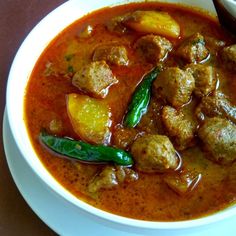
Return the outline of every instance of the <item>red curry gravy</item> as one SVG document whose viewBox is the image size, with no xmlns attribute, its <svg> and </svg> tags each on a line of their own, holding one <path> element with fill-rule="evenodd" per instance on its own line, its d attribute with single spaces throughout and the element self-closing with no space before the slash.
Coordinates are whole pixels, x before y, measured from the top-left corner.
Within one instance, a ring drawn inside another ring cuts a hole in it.
<svg viewBox="0 0 236 236">
<path fill-rule="evenodd" d="M 103 168 L 103 165 L 80 164 L 67 159 L 59 158 L 40 144 L 37 138 L 42 128 L 48 129 L 52 120 L 60 120 L 62 125 L 59 135 L 79 139 L 78 135 L 74 132 L 67 113 L 66 102 L 66 95 L 70 93 L 82 93 L 71 84 L 71 78 L 74 72 L 90 61 L 94 48 L 104 43 L 115 42 L 127 46 L 130 64 L 126 67 L 111 66 L 112 71 L 120 82 L 110 87 L 108 95 L 104 99 L 109 105 L 111 109 L 113 131 L 121 123 L 132 94 L 143 75 L 151 69 L 153 65 L 140 58 L 132 48 L 133 44 L 141 34 L 136 32 L 120 35 L 109 31 L 105 25 L 114 17 L 136 10 L 156 10 L 168 12 L 180 25 L 181 35 L 179 39 L 168 39 L 175 45 L 180 42 L 183 38 L 198 32 L 204 35 L 216 38 L 225 41 L 227 46 L 236 41 L 221 28 L 217 22 L 206 14 L 177 5 L 154 3 L 134 3 L 128 5 L 102 9 L 87 15 L 70 25 L 51 42 L 39 59 L 31 75 L 28 85 L 25 98 L 25 116 L 29 134 L 33 145 L 42 162 L 59 183 L 80 199 L 102 210 L 127 217 L 144 220 L 157 221 L 175 221 L 193 219 L 208 215 L 223 209 L 236 201 L 236 186 L 228 176 L 236 167 L 219 165 L 207 159 L 200 148 L 200 144 L 180 152 L 184 165 L 192 168 L 201 173 L 201 180 L 196 188 L 187 195 L 181 196 L 171 190 L 163 180 L 163 174 L 151 174 L 139 172 L 139 180 L 123 184 L 110 189 L 104 189 L 95 196 L 90 196 L 87 192 L 87 186 L 92 177 Z M 232 102 L 236 103 L 236 75 L 223 68 L 218 71 L 219 86 L 232 100 Z M 143 118 L 139 127 L 149 133 L 154 133 L 158 130 L 149 111 Z M 93 28 L 92 37 L 84 38 L 79 36 L 88 24 Z M 174 66 L 179 63 L 175 61 L 170 53 L 165 63 L 170 66 Z M 217 67 L 221 64 L 216 56 L 207 62 Z M 113 136 L 110 143 L 113 144 Z"/>
</svg>

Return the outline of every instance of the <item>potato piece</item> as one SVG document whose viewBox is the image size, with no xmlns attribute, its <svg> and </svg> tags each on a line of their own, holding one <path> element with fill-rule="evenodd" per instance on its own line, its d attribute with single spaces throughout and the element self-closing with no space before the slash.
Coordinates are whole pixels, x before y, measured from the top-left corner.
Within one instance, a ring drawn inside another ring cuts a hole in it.
<svg viewBox="0 0 236 236">
<path fill-rule="evenodd" d="M 148 11 L 135 11 L 134 13 L 130 15 L 124 23 L 127 26 L 139 32 L 146 33 L 151 33 L 160 35 L 168 37 L 176 38 L 179 36 L 180 32 L 180 27 L 178 23 L 167 13 L 166 12 Z"/>
<path fill-rule="evenodd" d="M 175 172 L 171 174 L 164 176 L 164 182 L 175 192 L 180 195 L 184 195 L 190 192 L 194 189 L 196 188 L 196 187 L 199 183 L 201 179 L 202 175 L 194 170 L 190 170 L 184 169 L 179 172 Z"/>
<path fill-rule="evenodd" d="M 71 123 L 74 129 L 75 133 L 79 135 L 81 139 L 97 144 L 105 144 L 109 142 L 110 136 L 110 131 L 109 129 L 111 125 L 111 121 L 110 116 L 111 116 L 109 107 L 103 101 L 89 97 L 85 95 L 75 94 L 74 93 L 67 95 L 67 109 Z"/>
</svg>

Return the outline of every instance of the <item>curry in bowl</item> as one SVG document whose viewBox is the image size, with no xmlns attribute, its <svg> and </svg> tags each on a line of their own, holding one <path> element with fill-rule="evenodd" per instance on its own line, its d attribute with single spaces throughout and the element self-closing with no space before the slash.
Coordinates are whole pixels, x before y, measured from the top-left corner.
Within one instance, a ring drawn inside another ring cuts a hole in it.
<svg viewBox="0 0 236 236">
<path fill-rule="evenodd" d="M 41 161 L 59 183 L 80 199 L 102 210 L 126 217 L 150 221 L 176 221 L 194 219 L 217 212 L 235 203 L 236 195 L 236 101 L 236 80 L 235 76 L 236 56 L 235 38 L 221 28 L 217 22 L 205 13 L 178 5 L 157 3 L 132 3 L 103 9 L 91 13 L 75 22 L 58 35 L 49 45 L 38 60 L 28 82 L 25 100 L 25 118 L 31 141 Z"/>
</svg>

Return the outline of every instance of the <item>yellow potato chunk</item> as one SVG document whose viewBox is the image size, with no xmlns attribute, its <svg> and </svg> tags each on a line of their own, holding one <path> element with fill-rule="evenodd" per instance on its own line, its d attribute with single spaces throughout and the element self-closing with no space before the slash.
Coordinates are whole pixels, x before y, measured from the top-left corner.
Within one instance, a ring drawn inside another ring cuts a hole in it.
<svg viewBox="0 0 236 236">
<path fill-rule="evenodd" d="M 85 95 L 76 94 L 72 93 L 72 94 L 67 95 L 67 109 L 69 117 L 75 133 L 79 135 L 81 139 L 90 142 L 97 144 L 105 144 L 109 142 L 110 136 L 110 131 L 111 121 L 110 117 L 111 115 L 109 106 L 105 102 L 101 100 L 95 99 Z"/>
<path fill-rule="evenodd" d="M 151 33 L 160 35 L 168 37 L 176 38 L 179 36 L 180 32 L 180 27 L 178 23 L 167 13 L 166 12 L 148 11 L 136 11 L 130 15 L 124 23 L 127 26 L 139 32 L 146 33 Z"/>
</svg>

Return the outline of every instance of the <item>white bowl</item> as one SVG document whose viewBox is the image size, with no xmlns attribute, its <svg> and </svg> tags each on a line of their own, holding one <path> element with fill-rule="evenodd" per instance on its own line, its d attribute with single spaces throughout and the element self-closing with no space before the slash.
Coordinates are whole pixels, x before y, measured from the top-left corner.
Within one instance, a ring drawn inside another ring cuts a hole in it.
<svg viewBox="0 0 236 236">
<path fill-rule="evenodd" d="M 93 217 L 108 225 L 124 229 L 128 231 L 136 230 L 171 229 L 180 229 L 200 226 L 214 222 L 236 214 L 236 206 L 233 206 L 212 215 L 197 219 L 185 221 L 173 222 L 154 222 L 131 219 L 106 212 L 96 208 L 78 199 L 56 181 L 52 175 L 47 170 L 41 162 L 33 148 L 29 139 L 24 119 L 24 98 L 26 86 L 34 65 L 45 48 L 50 42 L 56 36 L 67 26 L 87 13 L 105 6 L 114 5 L 130 2 L 132 1 L 111 0 L 101 1 L 88 0 L 84 1 L 80 0 L 70 0 L 59 7 L 46 16 L 29 34 L 22 44 L 15 57 L 10 72 L 7 87 L 7 110 L 10 126 L 15 140 L 24 158 L 35 173 L 49 189 L 56 193 L 54 197 L 61 196 L 74 207 L 83 212 L 88 214 Z M 211 1 L 200 0 L 196 1 L 188 0 L 167 0 L 161 2 L 166 2 L 183 3 L 187 5 L 199 7 L 210 12 L 215 15 L 215 11 Z"/>
</svg>

